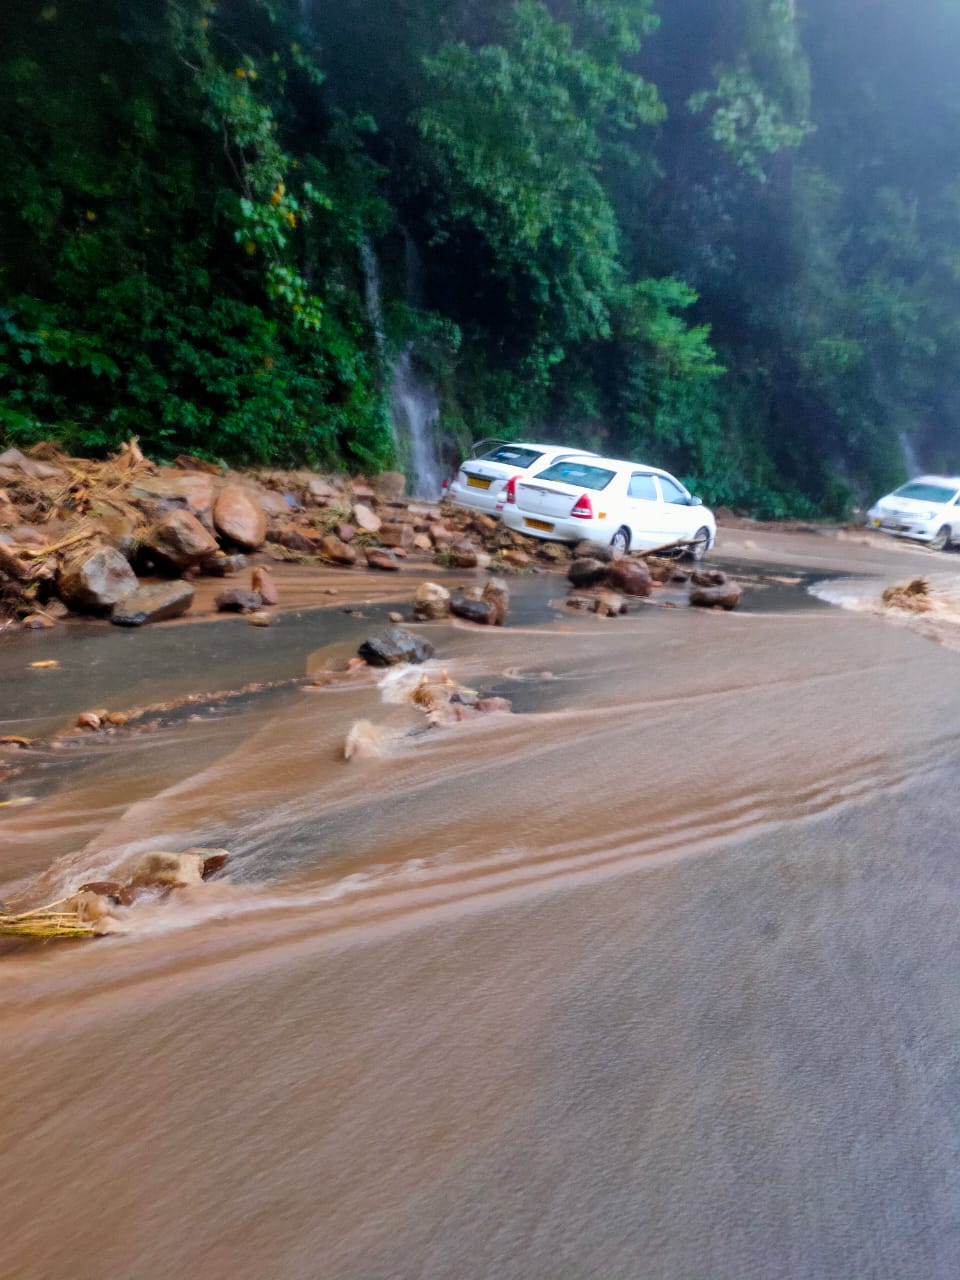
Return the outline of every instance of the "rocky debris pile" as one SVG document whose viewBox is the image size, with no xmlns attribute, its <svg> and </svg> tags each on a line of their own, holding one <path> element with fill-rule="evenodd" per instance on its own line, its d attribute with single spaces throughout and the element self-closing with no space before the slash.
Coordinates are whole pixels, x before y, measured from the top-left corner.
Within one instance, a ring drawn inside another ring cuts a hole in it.
<svg viewBox="0 0 960 1280">
<path fill-rule="evenodd" d="M 617 557 L 607 548 L 587 545 L 577 549 L 582 552 L 569 565 L 567 576 L 572 588 L 566 602 L 567 607 L 605 617 L 616 617 L 627 612 L 628 606 L 625 597 L 646 598 L 652 593 L 654 581 L 651 570 L 643 559 L 635 556 Z"/>
<path fill-rule="evenodd" d="M 51 626 L 67 612 L 107 617 L 127 627 L 176 616 L 191 606 L 192 595 L 185 590 L 134 595 L 155 580 L 188 584 L 198 577 L 231 577 L 243 571 L 251 554 L 280 561 L 312 562 L 378 572 L 398 572 L 407 561 L 431 561 L 443 569 L 490 570 L 502 576 L 602 558 L 608 586 L 627 595 L 642 594 L 643 559 L 635 556 L 614 563 L 608 548 L 569 547 L 523 536 L 484 514 L 406 499 L 402 474 L 392 471 L 368 478 L 263 469 L 231 473 L 207 461 L 183 455 L 168 467 L 146 460 L 134 439 L 107 461 L 71 458 L 49 443 L 0 453 L 0 617 L 31 627 Z M 270 593 L 254 580 L 249 590 L 260 595 L 259 605 L 224 592 L 224 608 L 269 621 Z M 462 614 L 482 621 L 479 602 L 465 593 Z"/>
<path fill-rule="evenodd" d="M 155 899 L 165 897 L 173 891 L 201 885 L 219 873 L 230 859 L 229 851 L 222 849 L 192 848 L 180 853 L 161 851 L 140 855 L 118 868 L 111 879 L 85 883 L 69 895 L 52 903 L 18 912 L 0 911 L 0 935 L 39 939 L 88 937 L 127 932 L 131 919 L 126 910 L 145 897 Z"/>
</svg>

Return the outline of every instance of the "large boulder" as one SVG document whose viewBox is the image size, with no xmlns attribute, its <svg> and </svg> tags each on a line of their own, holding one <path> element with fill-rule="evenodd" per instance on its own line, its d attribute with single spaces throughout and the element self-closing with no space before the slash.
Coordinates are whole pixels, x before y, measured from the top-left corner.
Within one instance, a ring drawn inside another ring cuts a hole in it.
<svg viewBox="0 0 960 1280">
<path fill-rule="evenodd" d="M 568 568 L 568 578 L 575 588 L 588 588 L 599 584 L 606 576 L 608 564 L 595 556 L 576 558 Z"/>
<path fill-rule="evenodd" d="M 112 608 L 111 621 L 120 626 L 138 626 L 180 616 L 190 608 L 194 595 L 194 587 L 185 581 L 141 585 Z"/>
<path fill-rule="evenodd" d="M 420 583 L 415 593 L 413 603 L 413 616 L 416 621 L 434 621 L 443 619 L 449 616 L 450 610 L 450 592 L 441 585 L 430 581 Z"/>
<path fill-rule="evenodd" d="M 116 548 L 105 546 L 88 546 L 67 557 L 60 568 L 57 581 L 60 596 L 71 608 L 80 612 L 104 612 L 137 589 L 138 580 L 125 557 Z"/>
<path fill-rule="evenodd" d="M 388 666 L 403 663 L 421 663 L 434 654 L 433 645 L 423 637 L 397 626 L 392 626 L 367 638 L 358 649 L 359 656 L 372 666 Z"/>
<path fill-rule="evenodd" d="M 622 558 L 613 561 L 608 565 L 607 580 L 614 589 L 627 595 L 643 597 L 650 596 L 652 589 L 651 573 L 643 561 Z"/>
<path fill-rule="evenodd" d="M 257 497 L 251 492 L 239 485 L 229 484 L 222 489 L 216 500 L 213 511 L 214 525 L 221 535 L 244 550 L 254 551 L 264 544 L 266 531 L 266 517 Z"/>
<path fill-rule="evenodd" d="M 143 542 L 147 550 L 164 562 L 181 571 L 191 567 L 216 554 L 218 549 L 216 541 L 195 516 L 182 508 L 170 511 L 151 528 Z"/>
<path fill-rule="evenodd" d="M 141 477 L 129 488 L 130 495 L 153 516 L 160 516 L 173 509 L 186 509 L 206 525 L 211 525 L 215 490 L 212 476 L 203 472 L 162 469 L 155 476 Z"/>
</svg>

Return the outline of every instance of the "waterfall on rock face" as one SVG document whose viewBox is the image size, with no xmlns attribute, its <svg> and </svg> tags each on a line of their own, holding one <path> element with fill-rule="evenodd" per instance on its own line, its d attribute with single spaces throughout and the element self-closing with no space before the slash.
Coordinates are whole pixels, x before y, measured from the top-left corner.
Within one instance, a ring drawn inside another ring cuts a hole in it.
<svg viewBox="0 0 960 1280">
<path fill-rule="evenodd" d="M 903 461 L 908 474 L 908 478 L 913 478 L 922 473 L 922 468 L 919 463 L 912 438 L 905 432 L 899 433 L 899 439 Z"/>
<path fill-rule="evenodd" d="M 365 285 L 365 303 L 368 320 L 372 328 L 385 383 L 389 389 L 389 405 L 394 440 L 400 462 L 409 477 L 412 496 L 437 501 L 441 497 L 443 473 L 438 451 L 436 433 L 439 416 L 439 402 L 434 387 L 417 367 L 414 343 L 410 342 L 392 361 L 388 357 L 384 328 L 379 260 L 371 242 L 365 236 L 360 249 Z M 410 237 L 404 235 L 404 269 L 407 300 L 414 306 L 419 290 L 420 262 Z"/>
</svg>

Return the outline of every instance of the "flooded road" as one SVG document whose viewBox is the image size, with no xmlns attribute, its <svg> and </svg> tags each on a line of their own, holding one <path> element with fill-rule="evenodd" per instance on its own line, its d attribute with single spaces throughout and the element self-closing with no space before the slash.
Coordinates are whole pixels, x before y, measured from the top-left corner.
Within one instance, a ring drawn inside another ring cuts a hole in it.
<svg viewBox="0 0 960 1280">
<path fill-rule="evenodd" d="M 851 571 L 879 582 L 953 565 L 900 548 L 737 534 L 723 544 L 742 565 L 775 561 L 788 596 L 729 615 L 643 607 L 624 620 L 567 615 L 548 606 L 558 580 L 518 580 L 509 627 L 426 626 L 440 666 L 464 684 L 514 698 L 515 713 L 426 731 L 421 713 L 373 684 L 284 688 L 131 738 L 97 743 L 14 781 L 39 788 L 36 802 L 0 815 L 0 897 L 40 874 L 51 889 L 90 877 L 140 849 L 224 845 L 235 854 L 225 879 L 143 909 L 131 934 L 89 944 L 9 950 L 0 957 L 2 1116 L 0 1235 L 10 1273 L 25 1277 L 280 1277 L 284 1280 L 516 1280 L 955 1277 L 960 1237 L 958 808 L 953 782 L 960 759 L 960 655 L 902 626 L 807 599 L 803 574 Z M 329 631 L 307 614 L 310 639 L 268 632 L 302 674 L 343 658 L 371 624 L 342 614 Z M 376 728 L 376 754 L 343 761 L 343 740 L 359 720 Z"/>
</svg>

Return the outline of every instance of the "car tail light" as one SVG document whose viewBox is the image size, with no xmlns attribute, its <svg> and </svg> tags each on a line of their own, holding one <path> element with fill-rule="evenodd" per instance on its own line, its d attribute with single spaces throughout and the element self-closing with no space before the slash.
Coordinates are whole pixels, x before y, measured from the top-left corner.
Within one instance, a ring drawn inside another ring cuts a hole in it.
<svg viewBox="0 0 960 1280">
<path fill-rule="evenodd" d="M 573 518 L 592 519 L 594 515 L 590 499 L 587 494 L 582 494 L 574 506 L 570 514 Z"/>
<path fill-rule="evenodd" d="M 504 493 L 504 499 L 505 503 L 516 504 L 516 487 L 518 476 L 516 475 L 510 477 L 505 486 Z"/>
</svg>

